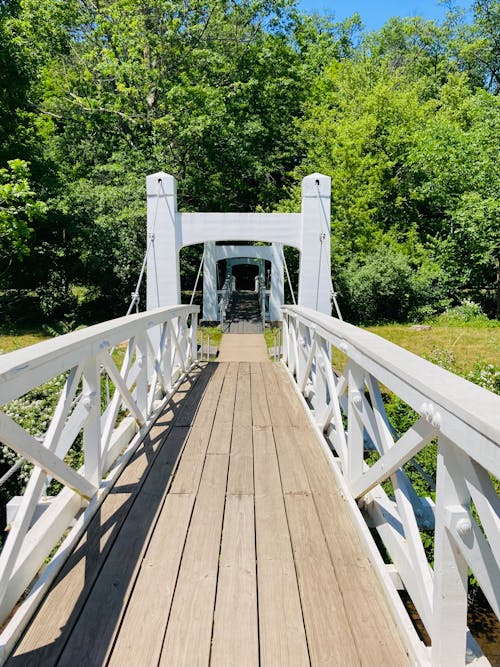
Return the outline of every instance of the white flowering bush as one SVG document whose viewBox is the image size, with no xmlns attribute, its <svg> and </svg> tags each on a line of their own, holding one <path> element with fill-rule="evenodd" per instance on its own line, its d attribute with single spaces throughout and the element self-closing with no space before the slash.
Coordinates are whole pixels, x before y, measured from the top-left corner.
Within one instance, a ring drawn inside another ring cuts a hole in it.
<svg viewBox="0 0 500 667">
<path fill-rule="evenodd" d="M 500 395 L 500 367 L 492 364 L 485 365 L 478 365 L 465 377 L 470 381 L 492 392 Z"/>
<path fill-rule="evenodd" d="M 60 394 L 66 379 L 66 375 L 62 374 L 0 408 L 9 417 L 34 437 L 42 439 L 51 421 Z M 0 490 L 3 503 L 14 495 L 19 495 L 23 492 L 31 470 L 31 464 L 26 462 L 5 484 Z M 0 475 L 5 474 L 18 458 L 18 454 L 3 444 L 0 448 Z"/>
</svg>

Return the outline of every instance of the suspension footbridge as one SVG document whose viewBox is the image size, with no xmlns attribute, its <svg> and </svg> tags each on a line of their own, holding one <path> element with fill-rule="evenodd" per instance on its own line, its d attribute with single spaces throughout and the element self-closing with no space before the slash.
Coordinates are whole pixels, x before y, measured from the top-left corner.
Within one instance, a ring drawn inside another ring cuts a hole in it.
<svg viewBox="0 0 500 667">
<path fill-rule="evenodd" d="M 9 412 L 0 411 L 0 440 L 34 465 L 0 556 L 0 604 L 2 661 L 9 665 L 230 665 L 431 666 L 488 665 L 467 627 L 467 579 L 471 570 L 495 613 L 500 616 L 500 503 L 493 481 L 500 476 L 500 398 L 388 342 L 330 315 L 329 245 L 323 236 L 330 195 L 321 174 L 305 179 L 302 213 L 272 218 L 265 214 L 178 214 L 171 182 L 154 174 L 155 196 L 151 195 L 147 252 L 148 310 L 77 331 L 0 357 L 0 405 L 5 405 L 51 379 L 60 377 L 61 391 L 57 407 L 41 438 L 32 437 Z M 224 295 L 214 282 L 218 240 L 237 242 L 260 239 L 276 270 L 270 284 L 257 287 L 264 318 L 281 320 L 282 338 L 278 361 L 270 361 L 262 334 L 224 334 L 217 361 L 200 361 L 197 331 L 199 307 L 177 303 L 178 249 L 185 243 L 203 242 L 207 296 L 203 310 L 223 320 Z M 437 444 L 437 475 L 432 498 L 418 496 L 404 467 L 430 443 Z M 302 252 L 297 304 L 281 304 L 282 243 L 293 243 Z M 403 434 L 396 432 L 385 410 L 384 395 L 390 390 L 414 410 L 414 419 Z M 399 592 L 410 598 L 428 636 L 417 633 Z M 66 456 L 78 442 L 84 459 L 78 471 L 68 464 Z M 434 533 L 433 557 L 429 563 L 421 532 Z M 46 499 L 47 482 L 58 480 L 60 492 Z M 341 368 L 332 367 L 332 350 L 343 352 Z"/>
</svg>

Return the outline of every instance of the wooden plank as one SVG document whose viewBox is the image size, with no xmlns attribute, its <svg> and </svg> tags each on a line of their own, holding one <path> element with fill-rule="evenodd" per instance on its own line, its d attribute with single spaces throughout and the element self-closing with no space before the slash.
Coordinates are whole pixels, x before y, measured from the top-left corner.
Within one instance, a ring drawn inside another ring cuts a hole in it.
<svg viewBox="0 0 500 667">
<path fill-rule="evenodd" d="M 194 495 L 168 494 L 150 543 L 146 552 L 116 640 L 112 652 L 108 667 L 133 667 L 157 664 L 160 655 L 165 629 L 174 591 L 181 558 L 195 497 Z"/>
<path fill-rule="evenodd" d="M 275 426 L 273 430 L 279 462 L 282 486 L 284 493 L 304 494 L 309 495 L 311 494 L 309 483 L 299 450 L 303 447 L 305 438 L 312 436 L 305 428 L 299 429 L 292 427 Z"/>
<path fill-rule="evenodd" d="M 59 660 L 58 665 L 71 667 L 76 664 L 98 665 L 103 663 L 112 645 L 124 608 L 124 603 L 133 587 L 138 568 L 151 531 L 154 527 L 175 461 L 172 452 L 176 452 L 175 458 L 181 450 L 188 433 L 188 427 L 174 427 L 160 451 L 140 493 L 131 508 L 126 519 L 100 572 L 97 580 L 76 623 Z"/>
<path fill-rule="evenodd" d="M 252 428 L 248 427 L 234 426 L 232 435 L 230 460 L 227 491 L 228 495 L 253 494 L 254 492 L 253 448 L 252 439 Z"/>
<path fill-rule="evenodd" d="M 272 426 L 292 426 L 293 422 L 289 414 L 286 403 L 280 393 L 280 389 L 278 385 L 275 364 L 270 363 L 268 364 L 262 364 L 262 372 Z"/>
<path fill-rule="evenodd" d="M 306 473 L 331 559 L 343 596 L 346 615 L 350 625 L 361 663 L 365 667 L 376 667 L 383 665 L 389 667 L 408 665 L 408 657 L 402 644 L 391 616 L 383 593 L 353 525 L 345 499 L 339 491 L 335 478 L 315 433 L 310 424 L 298 429 L 290 436 L 300 443 L 299 452 L 302 459 L 302 468 Z M 289 399 L 289 403 L 296 406 L 299 401 L 290 382 L 282 385 L 283 395 Z M 280 455 L 281 476 L 286 478 L 288 469 Z M 277 443 L 283 444 L 278 434 Z"/>
<path fill-rule="evenodd" d="M 218 421 L 216 416 L 210 436 L 208 447 L 208 454 L 223 454 L 227 455 L 230 453 L 231 445 L 232 423 Z"/>
<path fill-rule="evenodd" d="M 257 593 L 254 521 L 254 499 L 252 495 L 242 496 L 228 496 L 226 502 L 214 621 L 212 648 L 210 663 L 211 667 L 227 667 L 231 665 L 239 665 L 247 667 L 259 667 L 259 652 L 257 610 Z"/>
<path fill-rule="evenodd" d="M 253 426 L 271 426 L 271 421 L 262 370 L 262 364 L 258 363 L 250 363 L 251 387 L 252 422 Z"/>
<path fill-rule="evenodd" d="M 308 495 L 298 494 L 285 494 L 285 502 L 299 585 L 303 613 L 312 665 L 320 667 L 331 667 L 331 665 L 347 665 L 351 667 L 362 665 L 347 618 L 342 596 L 312 497 Z"/>
<path fill-rule="evenodd" d="M 230 363 L 226 365 L 226 372 L 224 377 L 224 381 L 220 398 L 217 410 L 217 420 L 223 423 L 231 423 L 232 425 L 233 419 L 234 407 L 237 383 L 238 379 L 238 363 Z"/>
<path fill-rule="evenodd" d="M 166 667 L 191 667 L 195 665 L 208 665 L 209 661 L 219 555 L 224 507 L 228 462 L 228 456 L 208 454 L 195 505 L 182 560 L 159 665 Z"/>
<path fill-rule="evenodd" d="M 240 362 L 238 368 L 238 375 L 234 411 L 233 427 L 252 427 L 251 397 L 250 376 L 250 365 L 246 362 Z"/>
<path fill-rule="evenodd" d="M 210 363 L 198 366 L 195 370 L 195 374 L 190 372 L 190 374 L 175 393 L 174 396 L 178 396 L 181 400 L 182 406 L 175 414 L 177 426 L 191 426 L 194 420 L 206 389 L 214 374 L 217 368 L 217 364 Z"/>
<path fill-rule="evenodd" d="M 221 374 L 224 375 L 226 369 L 225 365 L 211 362 L 206 364 L 201 375 L 198 386 L 198 390 L 194 393 L 188 392 L 185 401 L 185 407 L 181 414 L 178 415 L 176 422 L 177 426 L 191 426 L 195 419 L 198 410 L 205 400 L 211 400 L 212 384 L 215 378 L 219 379 Z M 207 390 L 210 386 L 210 392 Z"/>
<path fill-rule="evenodd" d="M 396 667 L 408 665 L 408 658 L 390 614 L 386 600 L 352 523 L 346 501 L 339 491 L 324 454 L 313 437 L 304 440 L 304 446 L 301 450 L 323 531 L 337 578 L 343 591 L 346 615 L 351 627 L 363 667 L 377 667 L 381 665 L 389 667 Z"/>
<path fill-rule="evenodd" d="M 188 388 L 197 391 L 200 372 L 195 370 L 174 395 L 149 432 L 108 496 L 72 555 L 68 560 L 31 623 L 26 630 L 8 663 L 14 665 L 32 664 L 54 666 L 66 641 L 94 583 L 135 497 L 140 491 L 152 464 L 175 416 L 183 413 L 185 406 L 185 393 Z"/>
<path fill-rule="evenodd" d="M 294 563 L 281 488 L 279 470 L 271 427 L 254 427 L 255 511 L 259 617 L 260 659 L 263 667 L 273 667 L 277 665 L 286 665 L 290 667 L 302 667 L 310 664 Z"/>
<path fill-rule="evenodd" d="M 237 382 L 238 368 L 238 364 L 230 363 L 227 368 L 216 412 L 212 431 L 208 448 L 208 452 L 212 454 L 229 454 L 231 445 L 231 438 Z"/>
<path fill-rule="evenodd" d="M 198 489 L 215 417 L 228 364 L 220 364 L 213 375 L 204 395 L 196 414 L 196 420 L 192 428 L 171 488 L 171 493 L 196 493 Z"/>
<path fill-rule="evenodd" d="M 281 363 L 272 364 L 270 369 L 272 372 L 266 379 L 266 390 L 270 404 L 272 406 L 273 396 L 278 395 L 280 398 L 280 408 L 287 413 L 287 423 L 296 427 L 300 427 L 307 423 L 307 418 L 305 414 L 303 405 L 293 389 L 291 385 L 291 381 L 286 370 Z"/>
</svg>

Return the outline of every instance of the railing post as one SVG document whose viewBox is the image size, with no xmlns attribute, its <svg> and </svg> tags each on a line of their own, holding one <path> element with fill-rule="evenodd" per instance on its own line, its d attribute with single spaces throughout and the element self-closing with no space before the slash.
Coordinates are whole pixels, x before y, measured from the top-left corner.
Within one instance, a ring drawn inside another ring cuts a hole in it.
<svg viewBox="0 0 500 667">
<path fill-rule="evenodd" d="M 453 453 L 453 445 L 446 437 L 440 436 L 439 441 L 436 494 L 436 519 L 434 557 L 434 582 L 432 644 L 432 667 L 458 667 L 465 666 L 467 610 L 468 567 L 448 529 L 453 514 L 465 515 L 470 498 L 463 477 L 463 473 Z M 467 519 L 461 518 L 457 520 L 467 522 Z"/>
<path fill-rule="evenodd" d="M 363 471 L 363 455 L 364 449 L 363 430 L 363 426 L 357 412 L 362 407 L 362 394 L 364 390 L 364 372 L 361 367 L 353 363 L 348 373 L 348 464 L 347 477 L 350 483 L 359 477 Z"/>
<path fill-rule="evenodd" d="M 136 399 L 137 405 L 144 418 L 147 419 L 147 405 L 148 381 L 147 346 L 145 336 L 148 335 L 144 332 L 137 334 L 135 341 L 136 345 L 136 355 L 139 368 L 139 373 L 136 382 Z"/>
<path fill-rule="evenodd" d="M 94 486 L 99 487 L 101 481 L 102 475 L 101 438 L 101 397 L 100 368 L 96 358 L 92 357 L 85 362 L 83 369 L 83 405 L 88 409 L 88 415 L 83 430 L 84 469 L 86 479 L 91 482 Z"/>
</svg>

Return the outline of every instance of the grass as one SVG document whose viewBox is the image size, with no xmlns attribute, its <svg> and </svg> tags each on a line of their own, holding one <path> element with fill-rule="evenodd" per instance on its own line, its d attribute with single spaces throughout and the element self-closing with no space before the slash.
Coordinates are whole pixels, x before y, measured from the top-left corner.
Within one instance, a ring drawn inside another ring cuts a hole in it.
<svg viewBox="0 0 500 667">
<path fill-rule="evenodd" d="M 411 324 L 388 324 L 365 327 L 363 328 L 417 355 L 431 360 L 445 357 L 450 361 L 454 371 L 465 375 L 473 370 L 479 364 L 492 364 L 500 367 L 500 321 L 488 320 L 486 326 L 484 321 L 448 324 L 439 320 L 429 325 L 429 329 L 416 328 Z M 335 369 L 341 369 L 346 361 L 346 356 L 334 347 L 332 356 Z"/>
<path fill-rule="evenodd" d="M 32 329 L 20 330 L 15 332 L 11 329 L 8 331 L 4 331 L 0 330 L 0 354 L 6 353 L 38 343 L 51 337 L 41 329 Z"/>
<path fill-rule="evenodd" d="M 432 356 L 436 352 L 445 352 L 453 355 L 454 364 L 458 371 L 465 374 L 473 370 L 477 364 L 489 363 L 498 366 L 500 365 L 500 322 L 496 322 L 491 326 L 473 326 L 469 323 L 450 325 L 438 324 L 432 324 L 430 329 L 422 330 L 416 330 L 410 325 L 402 325 L 396 324 L 367 327 L 368 330 L 420 356 Z"/>
</svg>

